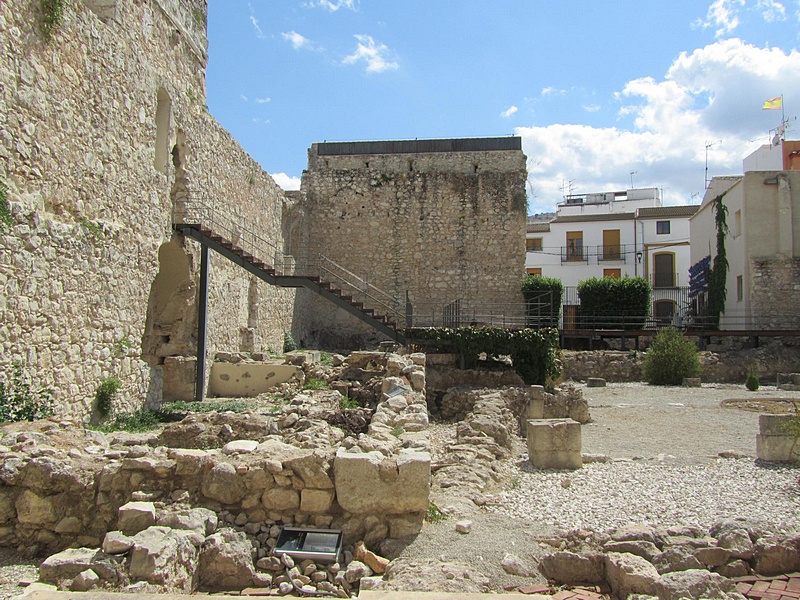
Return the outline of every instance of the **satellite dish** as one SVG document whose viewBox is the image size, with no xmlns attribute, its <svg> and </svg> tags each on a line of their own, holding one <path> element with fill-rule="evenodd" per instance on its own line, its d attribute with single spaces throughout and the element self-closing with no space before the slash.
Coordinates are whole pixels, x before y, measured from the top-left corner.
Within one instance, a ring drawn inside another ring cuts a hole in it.
<svg viewBox="0 0 800 600">
<path fill-rule="evenodd" d="M 780 135 L 776 133 L 773 137 L 771 142 L 773 146 L 778 146 L 780 142 Z"/>
</svg>

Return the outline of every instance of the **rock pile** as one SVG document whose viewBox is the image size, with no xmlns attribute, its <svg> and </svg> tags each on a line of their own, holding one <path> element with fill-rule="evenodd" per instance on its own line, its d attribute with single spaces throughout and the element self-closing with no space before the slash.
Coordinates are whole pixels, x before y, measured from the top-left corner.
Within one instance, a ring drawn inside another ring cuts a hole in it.
<svg viewBox="0 0 800 600">
<path fill-rule="evenodd" d="M 744 578 L 753 574 L 767 576 L 800 571 L 800 534 L 780 535 L 760 530 L 743 520 L 729 520 L 719 521 L 706 531 L 694 527 L 658 528 L 636 525 L 621 527 L 606 533 L 581 530 L 562 538 L 546 540 L 560 549 L 542 558 L 539 569 L 545 577 L 561 585 L 608 585 L 615 597 L 657 598 L 661 600 L 712 598 L 742 598 L 736 587 L 737 578 Z"/>
<path fill-rule="evenodd" d="M 214 591 L 243 590 L 252 587 L 266 591 L 273 590 L 282 595 L 295 592 L 301 595 L 323 595 L 347 598 L 360 579 L 385 570 L 385 563 L 359 543 L 358 558 L 372 563 L 373 567 L 353 558 L 352 552 L 345 552 L 340 563 L 325 564 L 307 560 L 298 563 L 289 555 L 266 555 L 261 557 L 254 536 L 273 548 L 282 528 L 265 522 L 255 527 L 221 527 L 216 514 L 206 508 L 158 510 L 153 503 L 139 502 L 121 507 L 118 521 L 127 529 L 107 533 L 100 548 L 78 548 L 68 549 L 48 557 L 40 567 L 40 580 L 64 590 L 83 591 L 99 588 L 135 593 L 177 591 L 187 593 L 197 590 Z"/>
</svg>

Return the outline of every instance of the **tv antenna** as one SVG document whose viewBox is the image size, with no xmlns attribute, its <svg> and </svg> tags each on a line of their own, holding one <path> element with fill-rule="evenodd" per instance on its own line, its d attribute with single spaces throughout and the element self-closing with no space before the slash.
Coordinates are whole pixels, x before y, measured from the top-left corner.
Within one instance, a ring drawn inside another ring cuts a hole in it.
<svg viewBox="0 0 800 600">
<path fill-rule="evenodd" d="M 705 181 L 704 190 L 707 190 L 710 182 L 708 175 L 708 158 L 709 148 L 722 143 L 722 139 L 714 142 L 706 142 L 705 147 Z"/>
<path fill-rule="evenodd" d="M 572 180 L 566 181 L 562 180 L 562 184 L 559 188 L 565 198 L 572 195 L 573 187 L 574 182 L 577 180 L 573 179 Z"/>
<path fill-rule="evenodd" d="M 630 176 L 630 189 L 632 189 L 634 188 L 633 181 L 633 175 L 638 173 L 638 170 L 633 170 L 629 172 Z"/>
</svg>

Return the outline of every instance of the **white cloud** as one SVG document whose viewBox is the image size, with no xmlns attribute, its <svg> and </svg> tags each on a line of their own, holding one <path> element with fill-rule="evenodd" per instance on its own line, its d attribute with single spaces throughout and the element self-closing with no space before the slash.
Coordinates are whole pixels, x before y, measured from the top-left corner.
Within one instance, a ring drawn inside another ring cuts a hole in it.
<svg viewBox="0 0 800 600">
<path fill-rule="evenodd" d="M 590 112 L 591 113 L 600 111 L 602 107 L 599 105 L 594 104 L 592 105 L 583 105 L 582 107 L 586 112 Z"/>
<path fill-rule="evenodd" d="M 344 58 L 342 62 L 345 64 L 354 64 L 362 60 L 366 62 L 367 66 L 366 71 L 376 73 L 399 68 L 399 64 L 388 59 L 389 49 L 386 45 L 375 41 L 371 36 L 357 33 L 354 37 L 358 40 L 357 49 L 350 55 Z"/>
<path fill-rule="evenodd" d="M 250 19 L 251 23 L 255 29 L 257 38 L 261 39 L 265 39 L 265 35 L 261 29 L 259 23 L 258 19 L 256 18 L 254 9 L 251 3 L 248 1 L 248 7 L 250 14 Z"/>
<path fill-rule="evenodd" d="M 289 31 L 281 34 L 283 39 L 290 42 L 295 50 L 303 48 L 307 48 L 311 46 L 310 40 L 302 35 L 294 31 Z"/>
<path fill-rule="evenodd" d="M 522 136 L 525 153 L 539 162 L 530 167 L 531 180 L 537 191 L 535 211 L 552 210 L 563 194 L 558 189 L 566 181 L 575 180 L 575 193 L 626 189 L 630 184 L 629 171 L 638 171 L 635 184 L 641 187 L 663 187 L 665 203 L 685 204 L 696 194 L 703 192 L 706 143 L 723 140 L 708 150 L 709 176 L 741 173 L 743 158 L 761 144 L 768 143 L 770 129 L 778 125 L 775 111 L 761 111 L 763 101 L 782 93 L 787 97 L 800 97 L 800 51 L 784 52 L 777 48 L 758 48 L 734 38 L 714 43 L 677 57 L 663 79 L 643 78 L 630 81 L 616 95 L 620 108 L 620 123 L 631 122 L 630 126 L 598 128 L 579 124 L 562 124 L 545 127 L 520 127 L 515 131 Z"/>
<path fill-rule="evenodd" d="M 248 102 L 248 98 L 246 95 L 242 94 L 240 94 L 240 98 L 243 102 L 247 103 Z"/>
<path fill-rule="evenodd" d="M 318 0 L 316 5 L 327 9 L 332 12 L 336 12 L 341 8 L 346 8 L 350 10 L 356 10 L 357 7 L 356 0 Z"/>
<path fill-rule="evenodd" d="M 287 175 L 288 174 L 281 172 L 283 173 L 277 173 L 271 174 L 274 181 L 284 190 L 300 190 L 301 178 Z"/>
<path fill-rule="evenodd" d="M 258 104 L 263 104 L 268 103 L 272 100 L 270 99 L 272 98 L 266 97 L 262 98 L 256 98 L 255 101 Z"/>
<path fill-rule="evenodd" d="M 758 0 L 757 7 L 760 10 L 765 21 L 769 23 L 786 20 L 786 10 L 783 3 L 779 2 L 776 0 Z"/>
<path fill-rule="evenodd" d="M 545 97 L 553 94 L 564 95 L 566 92 L 566 90 L 560 89 L 555 88 L 551 86 L 547 86 L 541 90 L 541 96 Z"/>
<path fill-rule="evenodd" d="M 715 0 L 708 9 L 705 20 L 698 20 L 694 25 L 705 28 L 717 27 L 715 34 L 718 38 L 731 33 L 739 26 L 739 9 L 745 5 L 745 0 Z"/>
<path fill-rule="evenodd" d="M 513 105 L 509 107 L 509 108 L 502 112 L 500 116 L 504 118 L 508 118 L 510 117 L 517 112 L 518 112 L 518 107 Z"/>
</svg>

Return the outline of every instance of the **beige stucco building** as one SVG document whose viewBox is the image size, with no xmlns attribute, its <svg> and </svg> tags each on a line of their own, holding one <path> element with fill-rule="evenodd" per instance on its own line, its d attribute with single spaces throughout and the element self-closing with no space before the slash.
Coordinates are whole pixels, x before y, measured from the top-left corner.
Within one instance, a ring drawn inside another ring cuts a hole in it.
<svg viewBox="0 0 800 600">
<path fill-rule="evenodd" d="M 796 308 L 800 303 L 800 172 L 797 158 L 800 142 L 778 140 L 778 144 L 761 148 L 744 159 L 744 175 L 713 178 L 706 192 L 700 209 L 691 220 L 691 243 L 692 263 L 697 264 L 708 256 L 712 262 L 716 252 L 716 228 L 712 201 L 720 195 L 728 211 L 727 222 L 729 231 L 725 238 L 726 255 L 729 265 L 726 289 L 726 301 L 720 327 L 726 329 L 797 329 L 800 325 L 800 313 Z M 704 297 L 702 293 L 698 299 L 701 313 Z"/>
</svg>

